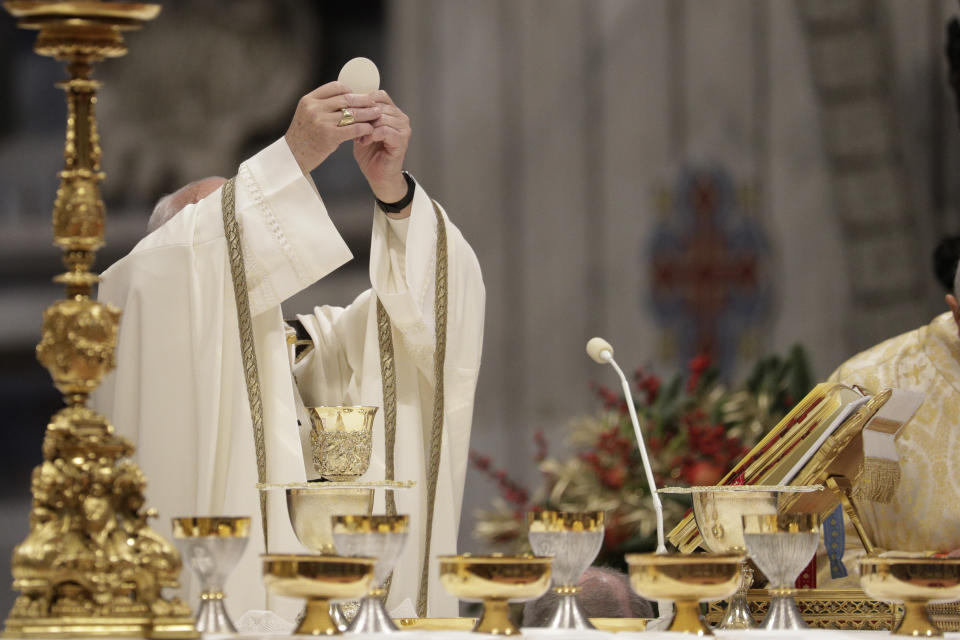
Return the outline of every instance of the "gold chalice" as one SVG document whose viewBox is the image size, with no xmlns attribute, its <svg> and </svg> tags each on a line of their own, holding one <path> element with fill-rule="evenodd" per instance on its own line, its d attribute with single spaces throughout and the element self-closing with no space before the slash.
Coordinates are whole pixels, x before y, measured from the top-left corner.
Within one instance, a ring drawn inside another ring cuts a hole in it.
<svg viewBox="0 0 960 640">
<path fill-rule="evenodd" d="M 403 549 L 408 535 L 409 515 L 390 515 L 367 516 L 344 515 L 333 517 L 332 524 L 334 541 L 338 552 L 345 556 L 364 556 L 375 558 L 375 576 L 371 591 L 364 597 L 356 614 L 348 629 L 349 632 L 370 633 L 389 633 L 399 631 L 385 609 L 382 599 L 387 595 L 384 586 Z"/>
<path fill-rule="evenodd" d="M 740 566 L 744 559 L 744 554 L 648 554 L 628 554 L 625 558 L 629 568 L 630 583 L 636 593 L 651 600 L 670 600 L 674 602 L 676 610 L 667 630 L 705 635 L 714 635 L 701 615 L 699 603 L 726 599 L 736 591 L 740 581 Z"/>
<path fill-rule="evenodd" d="M 749 514 L 777 514 L 782 495 L 796 493 L 811 493 L 825 490 L 822 485 L 797 486 L 777 485 L 719 485 L 715 486 L 671 487 L 660 489 L 658 493 L 691 494 L 695 522 L 701 534 L 702 546 L 712 553 L 746 553 L 742 517 Z M 753 582 L 753 571 L 746 559 L 741 568 L 741 581 L 736 593 L 730 598 L 723 618 L 717 628 L 722 629 L 747 629 L 756 627 L 745 595 Z"/>
<path fill-rule="evenodd" d="M 550 585 L 552 558 L 496 556 L 474 556 L 467 555 L 443 556 L 438 557 L 441 583 L 447 591 L 461 600 L 484 603 L 484 611 L 472 631 L 500 635 L 515 635 L 521 632 L 509 619 L 508 603 L 524 601 L 537 598 L 544 594 Z"/>
<path fill-rule="evenodd" d="M 960 558 L 936 558 L 866 557 L 859 560 L 860 584 L 867 595 L 880 601 L 904 603 L 904 616 L 890 633 L 897 635 L 934 637 L 943 635 L 942 630 L 937 627 L 928 615 L 927 604 L 931 603 L 957 601 L 960 597 Z"/>
<path fill-rule="evenodd" d="M 308 408 L 313 422 L 310 434 L 313 453 L 312 463 L 315 470 L 323 478 L 336 481 L 355 480 L 367 472 L 372 450 L 372 433 L 374 418 L 378 408 L 370 406 L 319 406 Z"/>
<path fill-rule="evenodd" d="M 370 558 L 346 558 L 334 556 L 269 554 L 262 556 L 264 583 L 267 589 L 279 596 L 307 599 L 305 617 L 293 634 L 322 635 L 336 635 L 341 633 L 330 614 L 330 603 L 359 598 L 367 593 L 374 579 L 374 560 Z"/>
<path fill-rule="evenodd" d="M 576 595 L 580 590 L 577 583 L 583 573 L 596 557 L 603 543 L 604 529 L 604 511 L 570 512 L 544 510 L 527 514 L 528 526 L 528 537 L 532 550 L 537 556 L 553 558 L 553 590 L 559 597 L 555 610 L 546 626 L 552 629 L 595 629 L 589 620 L 576 599 Z"/>
<path fill-rule="evenodd" d="M 176 517 L 172 519 L 173 537 L 184 563 L 196 573 L 201 582 L 201 602 L 195 618 L 195 627 L 199 633 L 237 633 L 236 629 L 226 609 L 224 601 L 224 586 L 227 578 L 240 559 L 248 543 L 250 524 L 250 517 L 215 516 L 211 517 Z"/>
</svg>

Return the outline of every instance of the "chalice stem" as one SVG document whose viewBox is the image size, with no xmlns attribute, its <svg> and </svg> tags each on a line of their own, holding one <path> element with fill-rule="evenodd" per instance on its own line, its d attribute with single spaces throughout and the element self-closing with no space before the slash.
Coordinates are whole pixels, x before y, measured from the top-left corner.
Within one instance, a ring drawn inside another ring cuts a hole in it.
<svg viewBox="0 0 960 640">
<path fill-rule="evenodd" d="M 582 609 L 575 595 L 580 590 L 575 587 L 558 587 L 553 590 L 560 596 L 558 600 L 556 610 L 546 625 L 549 629 L 566 629 L 589 630 L 595 628 Z"/>
<path fill-rule="evenodd" d="M 508 600 L 500 598 L 489 598 L 484 601 L 484 607 L 483 614 L 472 631 L 480 633 L 488 633 L 498 635 L 512 635 L 519 634 L 520 630 L 510 621 Z"/>
<path fill-rule="evenodd" d="M 938 637 L 944 634 L 930 619 L 925 601 L 904 601 L 904 615 L 900 621 L 893 630 L 891 634 L 919 637 Z"/>
<path fill-rule="evenodd" d="M 330 603 L 328 599 L 320 598 L 310 598 L 307 602 L 304 618 L 294 633 L 297 635 L 339 635 L 341 632 L 330 615 Z"/>
<path fill-rule="evenodd" d="M 726 630 L 735 629 L 750 629 L 756 627 L 752 616 L 747 598 L 747 592 L 753 581 L 753 571 L 745 560 L 741 565 L 741 582 L 736 594 L 730 598 L 723 618 L 717 628 Z"/>
<path fill-rule="evenodd" d="M 799 611 L 793 596 L 794 592 L 792 588 L 771 589 L 771 599 L 768 612 L 764 620 L 762 627 L 769 630 L 793 630 L 809 628 Z"/>
<path fill-rule="evenodd" d="M 197 613 L 195 622 L 198 633 L 238 633 L 226 610 L 223 592 L 206 592 L 201 595 L 201 603 Z"/>
<path fill-rule="evenodd" d="M 398 629 L 387 612 L 381 599 L 373 595 L 369 595 L 362 600 L 358 611 L 348 629 L 349 633 L 386 633 L 397 632 Z"/>
<path fill-rule="evenodd" d="M 701 613 L 698 600 L 677 600 L 675 603 L 675 613 L 667 631 L 676 632 L 691 633 L 701 635 L 713 635 L 710 627 L 706 625 Z"/>
</svg>

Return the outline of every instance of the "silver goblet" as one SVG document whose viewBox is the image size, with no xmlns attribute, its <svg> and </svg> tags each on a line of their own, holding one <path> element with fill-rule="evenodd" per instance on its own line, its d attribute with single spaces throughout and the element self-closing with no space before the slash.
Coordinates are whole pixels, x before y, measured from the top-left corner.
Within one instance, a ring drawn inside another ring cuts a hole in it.
<svg viewBox="0 0 960 640">
<path fill-rule="evenodd" d="M 542 511 L 528 513 L 528 538 L 535 555 L 553 557 L 553 591 L 560 597 L 557 606 L 546 627 L 553 629 L 595 629 L 577 601 L 576 596 L 580 589 L 577 585 L 578 580 L 596 557 L 602 545 L 604 533 L 604 515 L 603 511 L 579 512 Z"/>
<path fill-rule="evenodd" d="M 776 515 L 746 515 L 742 517 L 744 537 L 748 553 L 756 565 L 768 577 L 771 599 L 768 612 L 762 624 L 763 629 L 774 630 L 795 630 L 809 628 L 800 614 L 793 596 L 795 580 L 814 555 L 818 546 L 820 519 L 816 514 L 780 514 Z"/>
<path fill-rule="evenodd" d="M 177 517 L 172 519 L 174 541 L 180 552 L 183 562 L 195 572 L 201 581 L 201 600 L 195 620 L 196 630 L 201 633 L 237 633 L 236 629 L 229 616 L 224 603 L 224 586 L 226 579 L 238 562 L 247 546 L 250 526 L 250 517 L 213 516 L 209 517 Z"/>
<path fill-rule="evenodd" d="M 408 515 L 380 516 L 366 516 L 344 515 L 331 518 L 334 543 L 338 553 L 344 556 L 359 556 L 370 557 L 375 560 L 374 579 L 371 591 L 362 599 L 360 606 L 347 631 L 357 633 L 390 633 L 399 631 L 384 607 L 383 600 L 386 596 L 385 584 L 405 544 L 408 535 L 409 519 Z"/>
</svg>

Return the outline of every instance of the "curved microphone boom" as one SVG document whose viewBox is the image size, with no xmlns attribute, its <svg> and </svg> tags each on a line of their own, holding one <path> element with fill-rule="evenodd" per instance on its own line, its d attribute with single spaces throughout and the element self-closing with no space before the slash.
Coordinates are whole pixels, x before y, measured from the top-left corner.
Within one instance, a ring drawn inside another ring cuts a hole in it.
<svg viewBox="0 0 960 640">
<path fill-rule="evenodd" d="M 627 400 L 627 407 L 638 444 L 657 519 L 657 553 L 666 553 L 662 504 L 659 497 L 637 415 L 630 386 L 623 372 L 616 362 L 613 357 L 613 347 L 605 339 L 598 337 L 589 339 L 586 348 L 588 355 L 595 361 L 601 364 L 608 364 L 613 367 L 621 381 L 623 392 Z"/>
</svg>

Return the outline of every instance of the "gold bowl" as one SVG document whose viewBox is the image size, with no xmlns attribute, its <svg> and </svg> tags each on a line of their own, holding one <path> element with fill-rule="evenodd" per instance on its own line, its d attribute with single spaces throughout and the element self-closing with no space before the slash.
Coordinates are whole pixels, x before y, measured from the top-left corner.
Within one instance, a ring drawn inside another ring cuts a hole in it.
<svg viewBox="0 0 960 640">
<path fill-rule="evenodd" d="M 374 418 L 378 408 L 370 406 L 320 406 L 308 408 L 313 423 L 310 434 L 313 454 L 312 464 L 315 470 L 323 478 L 336 481 L 354 480 L 366 473 L 371 459 L 372 449 L 372 434 Z"/>
<path fill-rule="evenodd" d="M 368 516 L 372 510 L 374 494 L 374 488 L 343 486 L 336 482 L 316 482 L 307 487 L 289 487 L 285 489 L 289 516 L 292 526 L 299 541 L 313 551 L 326 554 L 334 554 L 335 550 L 331 521 L 332 516 L 347 515 Z"/>
<path fill-rule="evenodd" d="M 307 602 L 304 618 L 293 634 L 324 635 L 336 635 L 341 633 L 330 615 L 330 602 L 362 598 L 369 590 L 374 578 L 374 560 L 370 558 L 349 558 L 330 556 L 283 554 L 262 554 L 264 583 L 267 589 L 276 595 L 294 598 L 305 598 Z"/>
<path fill-rule="evenodd" d="M 859 560 L 860 580 L 864 592 L 872 598 L 887 602 L 904 603 L 904 616 L 891 632 L 896 635 L 933 637 L 943 635 L 943 631 L 935 625 L 928 615 L 927 604 L 960 600 L 960 558 L 934 558 L 866 557 Z"/>
<path fill-rule="evenodd" d="M 636 593 L 651 600 L 672 600 L 677 610 L 667 630 L 705 635 L 713 635 L 700 613 L 699 603 L 726 599 L 736 591 L 740 580 L 740 565 L 746 556 L 737 553 L 723 554 L 628 554 L 625 558 L 629 568 L 630 583 Z"/>
<path fill-rule="evenodd" d="M 441 583 L 449 593 L 464 601 L 483 601 L 485 610 L 472 631 L 500 635 L 515 635 L 520 633 L 519 629 L 509 621 L 508 603 L 525 601 L 537 598 L 544 594 L 550 585 L 552 558 L 497 556 L 474 556 L 467 555 L 443 556 L 438 557 Z"/>
</svg>

